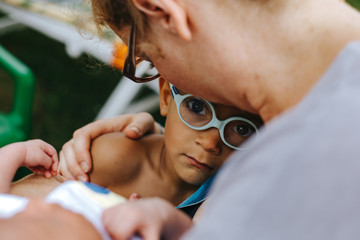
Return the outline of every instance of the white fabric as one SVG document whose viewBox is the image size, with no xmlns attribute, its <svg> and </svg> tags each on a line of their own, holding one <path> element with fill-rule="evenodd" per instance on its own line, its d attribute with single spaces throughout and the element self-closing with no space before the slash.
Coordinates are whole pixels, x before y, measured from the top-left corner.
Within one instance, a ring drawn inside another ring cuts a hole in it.
<svg viewBox="0 0 360 240">
<path fill-rule="evenodd" d="M 25 209 L 26 206 L 28 202 L 29 201 L 25 198 L 20 197 L 8 194 L 0 194 L 0 218 L 7 218 L 11 217 L 17 213 Z"/>
<path fill-rule="evenodd" d="M 116 194 L 98 186 L 90 183 L 85 183 L 77 181 L 67 181 L 56 188 L 46 197 L 46 201 L 50 203 L 56 203 L 69 210 L 81 214 L 92 223 L 102 236 L 103 240 L 110 240 L 111 238 L 107 233 L 102 223 L 101 218 L 103 210 L 107 208 L 126 201 L 126 199 Z M 24 209 L 29 201 L 25 198 L 10 195 L 0 194 L 0 217 L 5 218 L 10 217 Z"/>
<path fill-rule="evenodd" d="M 322 78 L 304 99 L 297 106 L 275 119 L 260 131 L 258 138 L 251 139 L 248 143 L 249 147 L 245 150 L 235 152 L 216 178 L 202 218 L 183 239 L 197 239 L 290 240 L 358 240 L 360 236 L 360 77 L 360 42 L 355 42 L 345 48 Z"/>
</svg>

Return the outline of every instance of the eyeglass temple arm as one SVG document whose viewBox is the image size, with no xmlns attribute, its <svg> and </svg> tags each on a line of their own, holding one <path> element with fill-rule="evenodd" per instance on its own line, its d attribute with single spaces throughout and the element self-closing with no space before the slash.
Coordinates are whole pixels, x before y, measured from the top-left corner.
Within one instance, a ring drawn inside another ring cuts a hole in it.
<svg viewBox="0 0 360 240">
<path fill-rule="evenodd" d="M 128 50 L 125 63 L 124 64 L 124 72 L 127 73 L 129 73 L 135 76 L 136 66 L 135 60 L 133 56 L 135 56 L 135 50 L 136 32 L 136 26 L 135 28 L 132 24 L 128 44 Z"/>
<path fill-rule="evenodd" d="M 161 76 L 158 74 L 151 77 L 139 78 L 135 76 L 136 72 L 136 63 L 135 54 L 136 34 L 136 26 L 132 25 L 131 27 L 129 39 L 128 44 L 128 50 L 124 66 L 123 74 L 127 77 L 138 83 L 142 83 L 146 82 L 151 81 Z"/>
</svg>

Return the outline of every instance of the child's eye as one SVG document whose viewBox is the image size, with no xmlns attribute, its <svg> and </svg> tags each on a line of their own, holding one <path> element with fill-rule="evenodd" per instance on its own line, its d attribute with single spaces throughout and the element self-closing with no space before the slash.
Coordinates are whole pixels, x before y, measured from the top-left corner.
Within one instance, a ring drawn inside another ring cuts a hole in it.
<svg viewBox="0 0 360 240">
<path fill-rule="evenodd" d="M 247 137 L 251 136 L 254 132 L 254 131 L 253 127 L 250 126 L 246 124 L 241 124 L 233 126 L 233 130 L 235 133 L 244 137 Z"/>
<path fill-rule="evenodd" d="M 186 99 L 186 106 L 191 112 L 204 116 L 209 112 L 207 105 L 203 100 L 193 97 L 194 98 L 190 98 Z"/>
</svg>

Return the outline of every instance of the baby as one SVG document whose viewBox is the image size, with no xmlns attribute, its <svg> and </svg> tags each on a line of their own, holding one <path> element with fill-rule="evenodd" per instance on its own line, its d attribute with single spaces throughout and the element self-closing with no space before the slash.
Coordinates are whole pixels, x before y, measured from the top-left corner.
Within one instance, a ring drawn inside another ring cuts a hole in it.
<svg viewBox="0 0 360 240">
<path fill-rule="evenodd" d="M 0 211 L 0 218 L 6 218 L 11 217 L 25 208 L 28 203 L 28 199 L 7 194 L 5 193 L 13 192 L 10 188 L 12 178 L 18 167 L 25 166 L 33 170 L 36 175 L 42 175 L 46 178 L 42 177 L 38 179 L 39 183 L 30 185 L 32 184 L 27 183 L 28 189 L 34 195 L 35 190 L 31 188 L 40 185 L 47 188 L 49 193 L 46 197 L 46 201 L 50 203 L 56 203 L 76 213 L 82 214 L 88 221 L 90 221 L 100 234 L 102 239 L 109 240 L 111 239 L 104 227 L 101 221 L 101 216 L 104 209 L 126 201 L 126 199 L 98 186 L 93 184 L 73 181 L 68 181 L 56 188 L 56 181 L 45 180 L 57 175 L 58 162 L 56 150 L 50 145 L 41 140 L 31 140 L 24 142 L 20 142 L 8 145 L 0 149 L 0 165 L 2 173 L 0 175 L 0 198 L 1 202 Z M 23 182 L 30 182 L 25 180 Z"/>
</svg>

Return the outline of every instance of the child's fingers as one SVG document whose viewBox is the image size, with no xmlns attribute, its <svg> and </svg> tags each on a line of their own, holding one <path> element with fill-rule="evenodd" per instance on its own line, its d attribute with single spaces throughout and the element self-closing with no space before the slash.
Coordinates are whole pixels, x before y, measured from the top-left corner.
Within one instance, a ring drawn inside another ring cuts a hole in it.
<svg viewBox="0 0 360 240">
<path fill-rule="evenodd" d="M 48 179 L 49 179 L 53 176 L 51 172 L 47 170 L 45 170 L 44 173 L 44 177 Z"/>
<path fill-rule="evenodd" d="M 74 156 L 75 156 L 73 151 L 69 151 L 65 152 L 61 151 L 60 154 L 60 162 L 59 173 L 65 177 L 71 179 L 84 181 L 88 181 L 88 175 L 82 171 L 81 167 L 77 161 Z"/>
<path fill-rule="evenodd" d="M 146 133 L 153 133 L 154 131 L 154 124 L 155 122 L 153 118 L 150 114 L 146 113 L 140 113 L 135 115 L 130 124 L 125 128 L 125 132 L 128 137 L 136 139 L 142 136 Z"/>
<path fill-rule="evenodd" d="M 43 176 L 48 179 L 51 179 L 49 178 L 53 177 L 52 172 L 42 167 L 38 167 L 34 168 L 30 168 L 36 175 Z"/>
<path fill-rule="evenodd" d="M 49 144 L 45 143 L 42 148 L 45 153 L 52 159 L 52 163 L 58 163 L 58 157 L 57 152 L 55 148 Z M 56 166 L 58 166 L 57 164 Z"/>
<path fill-rule="evenodd" d="M 38 175 L 44 175 L 46 171 L 46 177 L 48 177 L 50 175 L 51 178 L 54 174 L 55 177 L 57 175 L 57 171 L 56 170 L 54 171 L 52 167 L 53 167 L 53 158 L 45 154 L 42 154 L 42 156 L 38 155 L 39 158 L 41 158 L 39 161 L 30 165 L 27 165 L 28 168 Z M 57 162 L 55 161 L 56 163 L 54 164 L 57 164 Z"/>
<path fill-rule="evenodd" d="M 43 169 L 37 168 L 30 168 L 31 172 L 32 171 L 37 175 L 38 175 L 42 176 L 43 174 Z"/>
<path fill-rule="evenodd" d="M 46 164 L 43 166 L 47 169 L 45 177 L 49 178 L 53 176 L 56 176 L 57 174 L 59 163 L 58 156 L 57 152 L 55 148 L 49 144 L 45 143 L 45 145 L 43 145 L 43 150 L 46 154 L 46 161 L 50 163 L 50 165 Z"/>
<path fill-rule="evenodd" d="M 43 154 L 43 155 L 40 162 L 39 162 L 37 166 L 32 166 L 35 168 L 36 168 L 40 169 L 44 171 L 45 170 L 51 170 L 52 172 L 52 168 L 56 161 L 56 165 L 57 163 L 57 162 L 53 157 L 46 154 Z"/>
<path fill-rule="evenodd" d="M 53 163 L 52 166 L 51 171 L 52 169 L 52 173 L 55 177 L 56 176 L 58 171 L 59 165 L 59 161 L 56 159 L 52 158 L 53 161 L 51 162 Z"/>
<path fill-rule="evenodd" d="M 52 176 L 56 177 L 58 174 L 58 172 L 57 171 L 53 171 L 51 172 Z"/>
<path fill-rule="evenodd" d="M 90 137 L 84 136 L 80 137 L 80 136 L 76 139 L 74 139 L 73 145 L 73 149 L 76 161 L 77 160 L 78 161 L 81 168 L 84 173 L 88 173 L 92 168 L 92 162 L 90 152 L 90 148 L 91 140 L 93 139 L 91 135 Z"/>
</svg>

